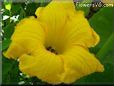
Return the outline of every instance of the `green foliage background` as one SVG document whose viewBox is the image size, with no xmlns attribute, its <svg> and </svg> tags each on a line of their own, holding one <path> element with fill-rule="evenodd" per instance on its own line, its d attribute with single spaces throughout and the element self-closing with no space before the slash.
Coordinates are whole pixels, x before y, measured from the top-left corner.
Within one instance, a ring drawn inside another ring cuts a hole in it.
<svg viewBox="0 0 114 86">
<path fill-rule="evenodd" d="M 113 32 L 114 26 L 114 7 L 79 7 L 77 4 L 76 8 L 79 10 L 83 10 L 85 13 L 85 17 L 89 19 L 87 20 L 91 23 L 90 24 L 94 29 L 100 36 L 101 40 L 99 44 L 94 48 L 91 48 L 90 51 L 95 54 L 98 58 L 103 64 L 105 68 L 105 71 L 102 73 L 94 73 L 88 76 L 82 78 L 73 84 L 97 84 L 101 83 L 105 84 L 112 83 L 114 82 L 114 30 Z M 22 19 L 26 17 L 34 15 L 36 8 L 38 8 L 40 6 L 46 6 L 48 3 L 43 2 L 43 0 L 42 1 L 42 3 L 30 2 L 30 0 L 26 0 L 29 2 L 18 3 L 14 2 L 2 2 L 2 7 L 1 11 L 3 8 L 4 10 L 2 13 L 2 17 L 6 15 L 10 17 L 5 20 L 2 20 L 2 48 L 0 49 L 2 52 L 6 50 L 8 47 L 11 41 L 10 38 L 14 30 L 15 25 Z M 10 60 L 6 58 L 2 55 L 2 84 L 17 84 L 21 83 L 22 84 L 48 84 L 44 82 L 43 82 L 35 77 L 30 77 L 24 74 L 22 74 L 18 67 L 18 61 L 12 60 Z M 12 20 L 11 19 L 12 16 L 17 16 L 15 15 L 19 15 L 18 20 L 16 22 Z M 12 5 L 11 6 L 11 10 L 8 10 L 4 7 L 8 4 Z M 89 2 L 87 3 L 92 3 L 92 0 L 86 0 L 84 0 Z M 86 2 L 82 2 L 80 3 L 84 3 Z"/>
</svg>

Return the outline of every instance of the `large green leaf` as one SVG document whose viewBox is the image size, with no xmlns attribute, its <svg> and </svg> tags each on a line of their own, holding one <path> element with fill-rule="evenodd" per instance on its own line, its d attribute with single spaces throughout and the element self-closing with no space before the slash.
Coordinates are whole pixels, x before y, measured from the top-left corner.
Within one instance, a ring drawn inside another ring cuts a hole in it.
<svg viewBox="0 0 114 86">
<path fill-rule="evenodd" d="M 11 16 L 15 16 L 19 15 L 19 20 L 23 19 L 26 15 L 26 14 L 24 9 L 26 5 L 24 4 L 26 3 L 23 3 L 19 4 L 21 3 L 16 4 L 18 3 L 13 3 L 11 11 Z"/>
<path fill-rule="evenodd" d="M 11 10 L 11 14 L 12 16 L 15 15 L 19 15 L 21 9 L 21 5 L 16 3 L 14 4 L 13 2 Z"/>
<path fill-rule="evenodd" d="M 4 57 L 2 57 L 2 84 L 18 84 L 19 80 L 19 75 L 18 62 L 14 60 L 10 60 Z"/>
<path fill-rule="evenodd" d="M 26 14 L 23 8 L 21 6 L 20 9 L 19 18 L 18 19 L 20 20 L 26 17 Z"/>
<path fill-rule="evenodd" d="M 3 36 L 4 34 L 4 38 L 10 38 L 14 30 L 14 28 L 16 24 L 17 23 L 12 23 L 14 22 L 10 23 L 6 26 L 4 27 L 3 28 L 4 32 Z"/>
<path fill-rule="evenodd" d="M 111 33 L 114 32 L 113 29 L 114 20 L 113 19 L 113 12 L 114 8 L 109 7 L 105 7 L 103 8 L 99 11 L 89 20 L 90 24 L 93 28 L 100 36 L 100 42 L 97 46 L 97 47 L 92 50 L 95 51 L 96 53 L 100 50 L 98 49 L 101 49 L 104 44 L 108 39 L 109 38 Z"/>
<path fill-rule="evenodd" d="M 4 41 L 3 39 L 1 46 L 2 44 L 2 49 L 0 51 L 3 51 L 8 48 L 11 41 L 10 39 L 5 39 Z"/>
<path fill-rule="evenodd" d="M 106 41 L 102 47 L 98 52 L 96 55 L 98 56 L 101 61 L 102 59 L 102 62 L 106 60 L 106 57 L 109 57 L 109 58 L 110 60 L 111 58 L 110 62 L 112 59 L 113 58 L 114 60 L 114 57 L 110 57 L 109 56 L 114 56 L 114 54 L 111 53 L 114 52 L 114 33 L 112 33 L 109 37 L 107 41 Z M 107 60 L 108 60 L 108 59 L 107 59 Z"/>
</svg>

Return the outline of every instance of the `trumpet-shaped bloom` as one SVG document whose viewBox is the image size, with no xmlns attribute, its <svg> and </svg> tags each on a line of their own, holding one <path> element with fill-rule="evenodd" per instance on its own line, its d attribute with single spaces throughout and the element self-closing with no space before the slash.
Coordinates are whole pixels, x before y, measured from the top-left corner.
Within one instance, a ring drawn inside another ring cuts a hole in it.
<svg viewBox="0 0 114 86">
<path fill-rule="evenodd" d="M 102 64 L 96 59 L 95 55 L 91 54 L 88 49 L 88 48 L 93 47 L 99 42 L 99 37 L 96 33 L 90 26 L 87 20 L 84 16 L 82 11 L 79 11 L 75 10 L 75 7 L 72 0 L 65 2 L 57 0 L 53 0 L 53 1 L 49 3 L 46 7 L 40 7 L 36 10 L 35 15 L 36 13 L 37 18 L 32 17 L 26 18 L 22 20 L 16 25 L 15 30 L 11 38 L 12 42 L 9 47 L 7 51 L 3 54 L 8 58 L 19 59 L 19 67 L 22 72 L 27 74 L 31 76 L 36 76 L 40 79 L 49 83 L 55 84 L 64 83 L 71 83 L 81 78 L 82 77 L 95 72 L 103 72 L 104 68 Z"/>
</svg>

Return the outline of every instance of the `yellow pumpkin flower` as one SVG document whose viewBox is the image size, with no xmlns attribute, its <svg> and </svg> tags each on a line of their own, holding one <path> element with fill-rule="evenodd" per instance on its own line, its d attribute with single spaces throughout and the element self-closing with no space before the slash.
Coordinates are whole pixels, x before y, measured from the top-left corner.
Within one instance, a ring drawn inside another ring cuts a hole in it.
<svg viewBox="0 0 114 86">
<path fill-rule="evenodd" d="M 54 84 L 64 83 L 68 84 L 74 82 L 74 81 L 79 79 L 84 76 L 86 76 L 92 73 L 97 72 L 103 72 L 104 68 L 102 64 L 96 59 L 95 55 L 94 55 L 90 53 L 88 48 L 93 47 L 99 42 L 99 37 L 96 33 L 90 26 L 82 11 L 79 11 L 75 10 L 75 7 L 72 0 L 70 0 L 66 2 L 57 0 L 53 0 L 45 7 L 40 7 L 36 10 L 35 15 L 36 13 L 37 18 L 32 17 L 26 18 L 22 20 L 16 25 L 15 30 L 11 38 L 12 42 L 9 47 L 7 51 L 3 54 L 8 58 L 19 59 L 19 67 L 22 72 L 27 74 L 31 76 L 36 76 L 40 79 L 49 83 Z"/>
</svg>

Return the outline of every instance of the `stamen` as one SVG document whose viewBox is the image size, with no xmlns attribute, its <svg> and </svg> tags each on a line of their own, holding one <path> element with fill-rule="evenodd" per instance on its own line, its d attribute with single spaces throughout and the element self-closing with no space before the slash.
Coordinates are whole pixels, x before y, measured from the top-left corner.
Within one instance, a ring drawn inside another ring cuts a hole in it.
<svg viewBox="0 0 114 86">
<path fill-rule="evenodd" d="M 47 50 L 53 53 L 58 54 L 55 49 L 54 49 L 50 46 L 46 48 Z"/>
</svg>

